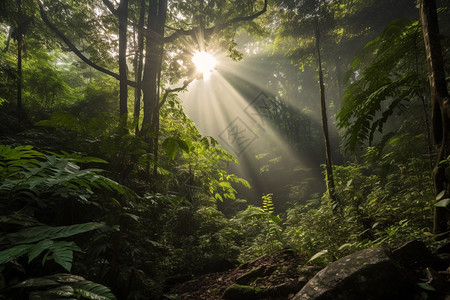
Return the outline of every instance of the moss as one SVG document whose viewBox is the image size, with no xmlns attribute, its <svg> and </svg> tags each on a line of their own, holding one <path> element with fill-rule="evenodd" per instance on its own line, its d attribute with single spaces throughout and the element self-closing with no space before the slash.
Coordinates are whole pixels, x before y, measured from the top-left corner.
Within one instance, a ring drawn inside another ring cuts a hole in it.
<svg viewBox="0 0 450 300">
<path fill-rule="evenodd" d="M 257 287 L 248 286 L 244 285 L 234 284 L 226 289 L 222 297 L 222 299 L 234 300 L 234 299 L 238 300 L 245 299 L 249 300 L 256 299 L 261 299 L 265 292 L 265 290 Z"/>
</svg>

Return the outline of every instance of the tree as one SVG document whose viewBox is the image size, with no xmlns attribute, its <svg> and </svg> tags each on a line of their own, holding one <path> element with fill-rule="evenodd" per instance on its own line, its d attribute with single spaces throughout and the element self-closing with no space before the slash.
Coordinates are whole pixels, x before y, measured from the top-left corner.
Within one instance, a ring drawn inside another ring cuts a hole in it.
<svg viewBox="0 0 450 300">
<path fill-rule="evenodd" d="M 0 20 L 5 18 L 7 23 L 10 25 L 7 43 L 3 51 L 7 53 L 11 38 L 17 42 L 17 110 L 19 119 L 23 118 L 23 112 L 22 93 L 23 87 L 23 74 L 22 59 L 25 46 L 24 38 L 28 31 L 34 17 L 28 12 L 33 9 L 22 0 L 16 0 L 15 3 L 12 1 L 5 1 L 2 5 L 0 13 Z"/>
<path fill-rule="evenodd" d="M 285 30 L 285 34 L 293 34 L 298 25 L 292 22 L 292 17 L 302 25 L 298 26 L 305 26 L 309 29 L 302 29 L 302 31 L 311 30 L 309 34 L 311 38 L 311 32 L 314 39 L 314 47 L 310 42 L 308 46 L 314 50 L 317 61 L 318 69 L 319 88 L 322 128 L 324 141 L 327 189 L 330 197 L 333 203 L 337 204 L 337 199 L 334 190 L 334 184 L 330 142 L 328 128 L 327 106 L 326 102 L 324 78 L 322 64 L 321 39 L 321 34 L 320 21 L 330 23 L 329 13 L 327 10 L 327 2 L 319 0 L 313 0 L 311 1 L 281 1 L 282 8 L 286 9 L 283 18 L 289 28 Z M 304 50 L 300 44 L 296 50 L 300 51 Z M 296 58 L 300 60 L 304 59 L 306 55 Z M 310 51 L 307 55 L 312 55 Z"/>
<path fill-rule="evenodd" d="M 449 167 L 447 159 L 450 154 L 450 143 L 449 139 L 450 121 L 450 100 L 447 88 L 442 50 L 439 35 L 439 27 L 435 0 L 420 0 L 420 14 L 427 58 L 428 68 L 428 75 L 431 93 L 432 111 L 432 130 L 435 143 L 437 147 L 437 165 L 434 172 L 434 186 L 437 199 L 449 198 L 450 194 L 450 180 L 446 171 Z M 442 233 L 448 231 L 448 213 L 446 207 L 435 207 L 435 213 L 433 231 L 435 233 Z"/>
<path fill-rule="evenodd" d="M 206 4 L 202 1 L 182 2 L 176 2 L 169 4 L 168 0 L 150 1 L 147 10 L 147 17 L 146 26 L 142 28 L 143 6 L 144 2 L 141 2 L 139 17 L 139 24 L 127 22 L 136 28 L 138 32 L 144 35 L 145 42 L 138 42 L 138 47 L 145 46 L 142 83 L 139 81 L 141 69 L 140 64 L 142 49 L 136 50 L 139 56 L 136 73 L 137 82 L 126 79 L 127 83 L 135 88 L 142 88 L 143 100 L 143 119 L 140 134 L 148 137 L 149 147 L 149 152 L 155 154 L 154 170 L 156 174 L 156 162 L 158 147 L 159 111 L 164 102 L 161 98 L 161 91 L 164 81 L 174 82 L 174 78 L 163 77 L 163 64 L 167 58 L 164 50 L 166 45 L 175 42 L 180 39 L 200 47 L 205 47 L 206 42 L 213 37 L 220 39 L 220 33 L 232 28 L 235 30 L 241 23 L 251 21 L 264 13 L 267 9 L 267 1 L 253 1 L 249 3 L 243 3 L 227 4 L 220 1 L 211 1 Z M 61 30 L 50 21 L 43 3 L 39 1 L 41 17 L 50 29 L 56 33 L 77 56 L 92 67 L 121 81 L 121 100 L 125 99 L 124 77 L 126 72 L 123 57 L 126 52 L 124 27 L 125 21 L 126 1 L 122 0 L 117 11 L 110 2 L 105 0 L 104 2 L 113 14 L 119 15 L 119 31 L 120 49 L 119 60 L 119 74 L 118 74 L 88 58 Z M 186 73 L 178 72 L 177 77 L 187 76 L 187 84 L 195 78 L 191 70 L 186 70 Z M 187 87 L 186 83 L 181 88 L 171 89 L 165 89 L 166 92 L 175 92 Z M 221 35 L 229 40 L 234 37 L 231 31 Z M 137 103 L 134 114 L 135 119 L 139 119 Z M 122 100 L 121 109 L 121 114 L 125 112 L 126 107 Z M 183 59 L 186 60 L 193 54 L 183 53 Z M 180 15 L 185 19 L 182 23 L 178 21 Z M 139 101 L 139 91 L 136 95 L 135 103 Z M 184 24 L 191 24 L 187 30 Z M 194 11 L 197 13 L 190 17 Z"/>
</svg>

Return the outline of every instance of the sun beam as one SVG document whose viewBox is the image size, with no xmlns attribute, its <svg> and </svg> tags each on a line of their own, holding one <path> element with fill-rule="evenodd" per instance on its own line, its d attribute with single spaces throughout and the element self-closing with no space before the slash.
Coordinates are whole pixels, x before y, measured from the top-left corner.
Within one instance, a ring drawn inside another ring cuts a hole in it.
<svg viewBox="0 0 450 300">
<path fill-rule="evenodd" d="M 217 64 L 217 62 L 215 58 L 211 54 L 204 51 L 196 51 L 193 56 L 192 60 L 198 72 L 202 74 L 204 79 L 209 79 L 210 76 L 212 72 L 215 68 Z"/>
</svg>

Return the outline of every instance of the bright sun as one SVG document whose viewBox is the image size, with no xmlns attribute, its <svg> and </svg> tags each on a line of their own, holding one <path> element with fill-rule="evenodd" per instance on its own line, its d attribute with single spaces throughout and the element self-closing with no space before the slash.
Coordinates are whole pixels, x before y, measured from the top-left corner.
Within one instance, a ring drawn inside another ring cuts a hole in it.
<svg viewBox="0 0 450 300">
<path fill-rule="evenodd" d="M 192 60 L 196 68 L 199 73 L 203 74 L 204 79 L 208 79 L 215 68 L 217 63 L 216 59 L 210 54 L 204 51 L 196 51 L 193 56 Z"/>
</svg>

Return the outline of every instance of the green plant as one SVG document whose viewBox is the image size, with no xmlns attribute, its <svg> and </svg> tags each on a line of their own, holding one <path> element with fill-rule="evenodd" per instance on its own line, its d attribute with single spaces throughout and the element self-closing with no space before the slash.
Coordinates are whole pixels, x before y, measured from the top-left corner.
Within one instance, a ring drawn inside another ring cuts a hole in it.
<svg viewBox="0 0 450 300">
<path fill-rule="evenodd" d="M 27 290 L 30 300 L 47 299 L 79 299 L 102 300 L 115 300 L 116 298 L 109 288 L 97 283 L 86 280 L 83 277 L 75 275 L 62 273 L 34 278 L 30 278 L 20 282 L 8 288 L 6 294 L 12 298 L 9 299 L 18 299 L 17 294 Z"/>
<path fill-rule="evenodd" d="M 246 210 L 239 212 L 233 220 L 234 222 L 238 223 L 243 237 L 243 250 L 241 254 L 240 259 L 244 261 L 255 257 L 261 255 L 275 252 L 282 249 L 287 245 L 284 238 L 280 215 L 273 215 L 274 206 L 272 200 L 272 194 L 267 194 L 262 196 L 262 208 L 249 205 Z"/>
<path fill-rule="evenodd" d="M 3 233 L 0 239 L 0 271 L 5 274 L 18 267 L 26 272 L 28 276 L 36 273 L 36 269 L 43 268 L 44 272 L 55 270 L 60 266 L 67 271 L 71 271 L 74 263 L 74 252 L 82 253 L 86 246 L 86 237 L 98 235 L 98 232 L 107 232 L 111 235 L 118 227 L 107 225 L 103 222 L 78 222 L 84 219 L 90 219 L 88 214 L 83 218 L 75 217 L 73 210 L 75 206 L 81 210 L 102 212 L 102 206 L 106 204 L 99 196 L 104 191 L 117 193 L 126 198 L 132 195 L 127 189 L 108 178 L 101 175 L 102 169 L 82 169 L 78 164 L 106 163 L 101 159 L 65 153 L 60 154 L 46 153 L 36 150 L 31 146 L 22 146 L 14 147 L 0 144 L 0 190 L 2 215 L 0 217 Z M 105 287 L 95 284 L 84 283 L 79 280 L 69 288 L 64 285 L 41 294 L 64 292 L 82 296 L 87 299 L 100 299 L 95 296 L 95 290 L 109 291 Z M 43 287 L 45 280 L 41 277 L 24 281 L 23 286 L 14 284 L 11 278 L 6 277 L 6 291 L 20 287 Z M 40 295 L 38 291 L 30 291 L 30 297 L 36 297 Z M 42 261 L 41 267 L 34 263 L 38 257 Z M 115 299 L 111 296 L 101 299 Z M 47 263 L 52 260 L 56 265 Z M 54 284 L 44 284 L 50 286 Z"/>
</svg>

